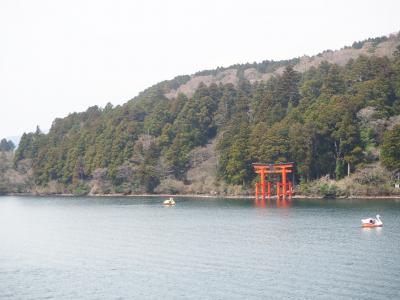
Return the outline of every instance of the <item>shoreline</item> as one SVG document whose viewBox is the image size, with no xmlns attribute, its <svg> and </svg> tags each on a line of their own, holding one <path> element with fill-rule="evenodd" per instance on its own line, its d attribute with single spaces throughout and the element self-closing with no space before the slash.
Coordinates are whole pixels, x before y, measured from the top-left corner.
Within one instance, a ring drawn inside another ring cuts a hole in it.
<svg viewBox="0 0 400 300">
<path fill-rule="evenodd" d="M 198 194 L 130 194 L 126 195 L 122 194 L 91 194 L 85 195 L 63 194 L 44 194 L 22 193 L 9 193 L 11 194 L 0 195 L 0 196 L 12 196 L 21 197 L 25 196 L 38 197 L 47 197 L 51 196 L 60 197 L 101 197 L 105 198 L 120 197 L 125 197 L 129 198 L 142 197 L 155 198 L 159 197 L 192 198 L 211 198 L 234 199 L 255 199 L 255 195 L 220 195 Z M 346 197 L 342 196 L 341 197 L 325 198 L 321 196 L 317 195 L 313 196 L 299 195 L 294 195 L 296 196 L 288 197 L 286 199 L 306 200 L 307 199 L 315 199 L 338 200 L 336 199 L 345 200 L 367 199 L 374 200 L 387 200 L 400 199 L 400 195 L 376 196 L 365 195 L 353 196 Z M 268 199 L 276 200 L 277 196 L 273 196 Z"/>
</svg>

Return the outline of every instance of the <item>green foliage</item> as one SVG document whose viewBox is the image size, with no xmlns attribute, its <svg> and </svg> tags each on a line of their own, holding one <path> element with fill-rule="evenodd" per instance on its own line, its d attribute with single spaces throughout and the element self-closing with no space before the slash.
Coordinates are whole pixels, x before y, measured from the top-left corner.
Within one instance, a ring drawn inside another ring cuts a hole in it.
<svg viewBox="0 0 400 300">
<path fill-rule="evenodd" d="M 19 146 L 15 154 L 15 162 L 17 162 L 23 159 L 28 158 L 35 158 L 39 157 L 39 150 L 46 146 L 45 143 L 46 136 L 42 133 L 39 127 L 37 127 L 35 133 L 27 133 L 29 134 L 24 133 L 21 138 Z"/>
<path fill-rule="evenodd" d="M 86 183 L 82 182 L 79 183 L 73 187 L 73 194 L 76 196 L 84 196 L 88 194 L 90 190 L 89 187 Z"/>
<path fill-rule="evenodd" d="M 251 83 L 241 77 L 237 85 L 200 85 L 192 96 L 179 95 L 173 99 L 166 98 L 165 93 L 188 81 L 190 77 L 184 76 L 152 86 L 122 106 L 90 107 L 86 112 L 69 114 L 66 118 L 55 120 L 48 134 L 41 133 L 39 128 L 33 133 L 25 133 L 15 154 L 15 164 L 26 159 L 32 159 L 36 184 L 45 184 L 52 180 L 73 186 L 80 194 L 89 192 L 80 184 L 92 178 L 96 170 L 104 170 L 104 180 L 111 183 L 113 190 L 123 193 L 136 192 L 153 192 L 159 183 L 166 178 L 178 179 L 186 182 L 186 174 L 191 165 L 190 155 L 194 148 L 205 145 L 216 138 L 218 159 L 217 170 L 219 179 L 231 184 L 249 185 L 255 177 L 250 163 L 296 161 L 296 174 L 303 183 L 327 175 L 331 178 L 341 178 L 346 175 L 348 165 L 352 172 L 366 159 L 364 154 L 370 147 L 380 147 L 379 132 L 357 118 L 357 112 L 366 107 L 373 107 L 377 117 L 385 119 L 400 113 L 400 55 L 393 58 L 363 57 L 350 61 L 345 67 L 324 62 L 302 74 L 296 72 L 289 61 L 280 63 L 268 62 L 235 66 L 238 73 L 243 75 L 246 68 L 254 67 L 263 73 L 277 67 L 285 67 L 281 74 L 270 78 L 267 82 Z M 398 168 L 398 127 L 385 135 L 382 151 L 382 161 L 389 167 Z M 336 194 L 335 188 L 322 186 L 319 192 L 325 195 Z"/>
<path fill-rule="evenodd" d="M 344 195 L 344 193 L 338 186 L 335 181 L 329 179 L 329 176 L 324 176 L 317 180 L 309 182 L 307 182 L 303 179 L 301 180 L 298 188 L 299 192 L 303 195 L 319 196 L 325 198 L 333 198 Z"/>
<path fill-rule="evenodd" d="M 254 62 L 254 63 L 237 64 L 226 67 L 219 67 L 213 70 L 207 70 L 199 71 L 194 74 L 200 76 L 215 75 L 221 72 L 230 69 L 236 69 L 239 74 L 245 70 L 251 68 L 255 69 L 261 73 L 269 73 L 274 71 L 280 67 L 284 67 L 298 63 L 299 59 L 295 58 L 290 60 L 272 61 L 266 60 L 259 63 Z"/>
<path fill-rule="evenodd" d="M 389 39 L 387 38 L 389 37 L 383 36 L 375 38 L 369 38 L 365 40 L 356 42 L 355 41 L 352 45 L 352 47 L 356 49 L 361 49 L 364 45 L 366 42 L 370 42 L 374 47 L 383 42 Z"/>
<path fill-rule="evenodd" d="M 334 198 L 339 195 L 339 190 L 336 185 L 324 183 L 319 188 L 319 195 L 320 195 L 325 198 Z"/>
<path fill-rule="evenodd" d="M 384 139 L 381 151 L 381 160 L 384 165 L 390 170 L 400 172 L 400 125 L 396 125 L 393 129 L 386 132 L 384 136 Z"/>
<path fill-rule="evenodd" d="M 3 152 L 12 151 L 16 148 L 15 147 L 14 143 L 10 140 L 2 139 L 0 142 L 0 152 Z"/>
</svg>

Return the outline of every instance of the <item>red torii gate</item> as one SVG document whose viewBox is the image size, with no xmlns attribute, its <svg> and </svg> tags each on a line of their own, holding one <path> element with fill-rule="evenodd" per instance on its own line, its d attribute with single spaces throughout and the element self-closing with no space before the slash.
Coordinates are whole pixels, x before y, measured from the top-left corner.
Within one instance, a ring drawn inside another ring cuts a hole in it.
<svg viewBox="0 0 400 300">
<path fill-rule="evenodd" d="M 282 182 L 277 181 L 276 186 L 276 194 L 278 198 L 281 196 L 292 196 L 293 182 L 287 180 L 287 173 L 293 173 L 294 163 L 290 162 L 290 163 L 269 164 L 259 163 L 254 163 L 252 164 L 256 173 L 260 175 L 260 184 L 258 181 L 255 186 L 255 195 L 257 200 L 259 197 L 259 187 L 261 184 L 261 189 L 262 199 L 264 199 L 266 195 L 265 191 L 266 177 L 269 174 L 280 174 L 281 176 Z M 271 195 L 271 181 L 267 180 L 267 196 L 270 197 Z"/>
</svg>

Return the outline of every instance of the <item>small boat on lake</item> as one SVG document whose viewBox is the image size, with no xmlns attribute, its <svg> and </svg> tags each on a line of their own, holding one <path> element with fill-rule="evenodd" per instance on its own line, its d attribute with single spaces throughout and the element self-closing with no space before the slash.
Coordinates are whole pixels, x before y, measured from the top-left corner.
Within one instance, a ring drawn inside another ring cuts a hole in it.
<svg viewBox="0 0 400 300">
<path fill-rule="evenodd" d="M 368 228 L 375 227 L 382 227 L 383 225 L 383 223 L 380 218 L 380 215 L 376 215 L 376 218 L 371 218 L 363 219 L 361 220 L 362 224 L 362 227 Z"/>
<path fill-rule="evenodd" d="M 164 201 L 163 203 L 164 205 L 171 206 L 176 204 L 173 198 L 171 196 L 170 198 Z"/>
</svg>

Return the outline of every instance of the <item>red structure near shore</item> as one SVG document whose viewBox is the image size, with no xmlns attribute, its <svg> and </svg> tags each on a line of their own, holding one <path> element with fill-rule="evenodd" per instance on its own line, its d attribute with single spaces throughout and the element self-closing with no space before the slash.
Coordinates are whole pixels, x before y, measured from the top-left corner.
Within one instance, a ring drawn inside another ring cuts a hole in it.
<svg viewBox="0 0 400 300">
<path fill-rule="evenodd" d="M 254 163 L 252 164 L 256 173 L 260 175 L 260 181 L 256 183 L 255 188 L 255 193 L 256 199 L 259 199 L 260 194 L 259 190 L 261 186 L 261 195 L 264 200 L 266 196 L 271 198 L 272 191 L 274 188 L 277 198 L 284 197 L 288 196 L 291 197 L 293 193 L 293 173 L 294 163 L 290 162 L 291 163 L 268 164 L 260 163 Z M 292 181 L 288 179 L 288 174 L 292 173 Z"/>
</svg>

